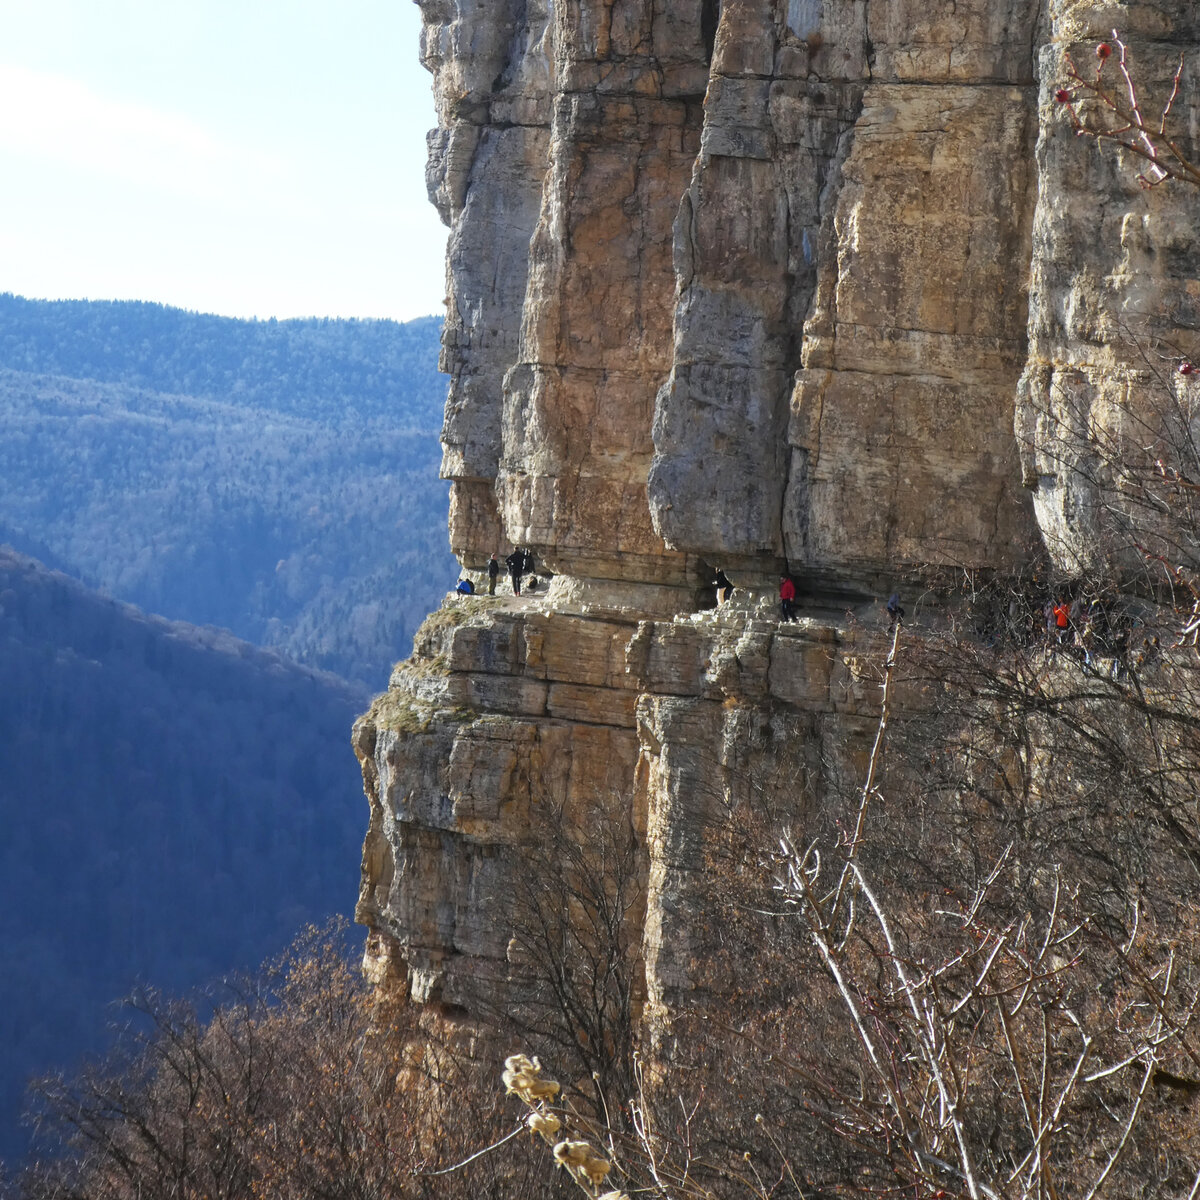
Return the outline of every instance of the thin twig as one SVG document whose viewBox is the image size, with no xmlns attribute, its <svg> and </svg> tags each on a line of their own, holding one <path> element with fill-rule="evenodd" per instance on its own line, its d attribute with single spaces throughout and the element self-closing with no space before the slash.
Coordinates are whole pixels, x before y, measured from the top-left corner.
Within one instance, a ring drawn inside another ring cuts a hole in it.
<svg viewBox="0 0 1200 1200">
<path fill-rule="evenodd" d="M 526 1126 L 523 1121 L 511 1132 L 496 1142 L 480 1150 L 458 1163 L 450 1167 L 434 1171 L 415 1172 L 414 1174 L 424 1177 L 438 1176 L 448 1174 L 457 1171 L 508 1142 L 525 1130 Z"/>
</svg>

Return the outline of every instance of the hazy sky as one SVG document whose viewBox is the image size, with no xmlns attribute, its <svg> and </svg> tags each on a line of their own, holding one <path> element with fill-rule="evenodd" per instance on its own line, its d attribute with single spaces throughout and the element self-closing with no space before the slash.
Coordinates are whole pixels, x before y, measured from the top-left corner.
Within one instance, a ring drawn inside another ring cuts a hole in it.
<svg viewBox="0 0 1200 1200">
<path fill-rule="evenodd" d="M 419 15 L 413 0 L 0 0 L 0 290 L 40 298 L 146 299 L 229 316 L 321 315 L 409 318 L 442 310 L 445 231 L 424 193 L 425 132 L 435 123 L 428 75 L 418 62 Z"/>
</svg>

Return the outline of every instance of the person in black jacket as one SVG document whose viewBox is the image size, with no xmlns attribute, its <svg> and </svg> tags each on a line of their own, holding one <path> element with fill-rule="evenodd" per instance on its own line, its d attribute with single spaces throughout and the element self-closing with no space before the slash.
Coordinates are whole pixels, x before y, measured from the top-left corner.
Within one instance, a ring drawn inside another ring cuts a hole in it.
<svg viewBox="0 0 1200 1200">
<path fill-rule="evenodd" d="M 521 578 L 526 568 L 527 551 L 517 548 L 507 556 L 505 560 L 511 580 L 514 595 L 520 596 L 521 592 Z"/>
<path fill-rule="evenodd" d="M 717 599 L 718 605 L 724 604 L 728 600 L 732 593 L 733 589 L 733 585 L 722 569 L 718 568 L 716 574 L 714 581 L 717 591 Z"/>
<path fill-rule="evenodd" d="M 487 565 L 488 581 L 488 596 L 495 596 L 496 583 L 500 569 L 497 554 L 493 552 Z"/>
</svg>

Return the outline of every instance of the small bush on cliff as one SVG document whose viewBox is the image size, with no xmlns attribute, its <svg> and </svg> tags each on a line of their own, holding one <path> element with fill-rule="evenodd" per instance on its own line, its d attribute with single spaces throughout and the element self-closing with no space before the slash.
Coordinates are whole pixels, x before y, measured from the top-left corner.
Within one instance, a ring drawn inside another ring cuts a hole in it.
<svg viewBox="0 0 1200 1200">
<path fill-rule="evenodd" d="M 1190 156 L 1181 136 L 1169 130 L 1173 110 L 1180 97 L 1185 61 L 1182 54 L 1157 121 L 1145 118 L 1141 96 L 1127 46 L 1114 28 L 1111 42 L 1101 42 L 1095 48 L 1095 72 L 1082 71 L 1069 55 L 1066 59 L 1066 83 L 1055 91 L 1055 100 L 1064 108 L 1077 135 L 1113 144 L 1149 164 L 1145 173 L 1137 175 L 1143 187 L 1153 187 L 1172 179 L 1200 187 L 1200 169 Z"/>
</svg>

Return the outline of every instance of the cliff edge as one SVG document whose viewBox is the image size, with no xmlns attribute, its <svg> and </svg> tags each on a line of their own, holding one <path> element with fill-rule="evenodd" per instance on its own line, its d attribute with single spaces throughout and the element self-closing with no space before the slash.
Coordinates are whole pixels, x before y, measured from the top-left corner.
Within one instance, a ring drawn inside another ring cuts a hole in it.
<svg viewBox="0 0 1200 1200">
<path fill-rule="evenodd" d="M 452 481 L 450 544 L 466 568 L 478 571 L 492 553 L 527 545 L 550 589 L 534 599 L 452 599 L 431 617 L 355 736 L 371 806 L 358 917 L 372 930 L 367 960 L 380 979 L 404 980 L 416 998 L 468 1009 L 511 974 L 514 950 L 505 906 L 552 821 L 579 832 L 602 814 L 627 816 L 636 834 L 646 904 L 636 913 L 643 977 L 637 999 L 662 1011 L 706 981 L 691 935 L 704 915 L 705 865 L 694 831 L 715 811 L 736 811 L 740 788 L 776 788 L 802 815 L 861 766 L 874 724 L 877 687 L 860 662 L 881 650 L 882 623 L 870 604 L 901 578 L 934 577 L 940 569 L 1014 571 L 1044 550 L 1066 572 L 1096 558 L 1098 513 L 1123 503 L 1118 481 L 1077 466 L 1137 428 L 1148 354 L 1200 355 L 1196 192 L 1142 187 L 1123 156 L 1076 137 L 1053 100 L 1068 54 L 1082 62 L 1119 25 L 1148 94 L 1167 93 L 1182 51 L 1186 62 L 1174 120 L 1191 135 L 1200 125 L 1200 15 L 1192 3 L 1011 0 L 423 0 L 422 62 L 432 71 L 440 126 L 430 135 L 429 192 L 451 229 L 442 367 L 450 376 L 442 473 Z M 782 571 L 796 575 L 807 617 L 781 626 L 771 601 Z M 733 577 L 734 602 L 712 609 L 714 568 Z"/>
</svg>

